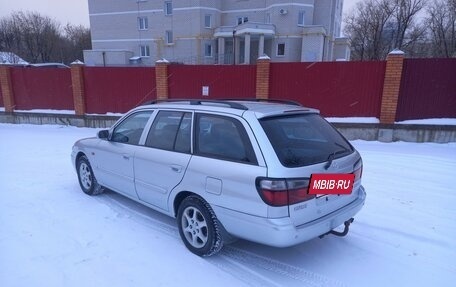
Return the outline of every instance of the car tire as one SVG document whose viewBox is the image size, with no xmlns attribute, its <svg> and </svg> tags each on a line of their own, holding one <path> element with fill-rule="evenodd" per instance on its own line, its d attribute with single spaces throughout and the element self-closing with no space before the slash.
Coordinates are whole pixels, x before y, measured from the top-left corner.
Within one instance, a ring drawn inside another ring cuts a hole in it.
<svg viewBox="0 0 456 287">
<path fill-rule="evenodd" d="M 83 192 L 89 195 L 95 195 L 99 194 L 103 192 L 103 188 L 98 183 L 96 179 L 90 164 L 86 156 L 84 155 L 78 158 L 77 165 L 77 171 L 79 183 L 81 188 Z"/>
<path fill-rule="evenodd" d="M 210 256 L 219 252 L 223 245 L 223 241 L 220 230 L 218 221 L 212 209 L 209 204 L 199 197 L 192 195 L 184 199 L 180 205 L 178 211 L 177 220 L 180 236 L 187 248 L 193 253 L 199 256 Z"/>
</svg>

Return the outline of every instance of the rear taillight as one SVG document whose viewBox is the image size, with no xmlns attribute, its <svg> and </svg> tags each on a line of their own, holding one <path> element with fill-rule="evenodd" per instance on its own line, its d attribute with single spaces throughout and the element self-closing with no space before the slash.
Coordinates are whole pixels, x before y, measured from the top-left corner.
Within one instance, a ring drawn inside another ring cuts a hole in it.
<svg viewBox="0 0 456 287">
<path fill-rule="evenodd" d="M 308 195 L 309 179 L 281 179 L 261 178 L 257 178 L 257 189 L 261 197 L 266 204 L 273 206 L 283 206 L 290 205 L 309 200 L 315 197 L 315 195 Z"/>
<path fill-rule="evenodd" d="M 353 174 L 355 175 L 354 181 L 357 181 L 361 179 L 362 177 L 363 167 L 362 163 L 359 168 L 358 166 L 358 168 L 354 170 Z"/>
</svg>

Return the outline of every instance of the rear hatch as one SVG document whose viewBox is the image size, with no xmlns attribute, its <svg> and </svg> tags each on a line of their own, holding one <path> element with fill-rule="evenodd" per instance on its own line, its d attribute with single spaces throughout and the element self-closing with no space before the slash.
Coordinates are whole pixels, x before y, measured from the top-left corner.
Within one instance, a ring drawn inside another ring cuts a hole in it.
<svg viewBox="0 0 456 287">
<path fill-rule="evenodd" d="M 278 161 L 278 164 L 268 164 L 268 178 L 262 180 L 259 184 L 260 196 L 264 191 L 274 194 L 275 191 L 284 193 L 284 187 L 287 193 L 286 198 L 290 217 L 296 226 L 304 224 L 329 214 L 343 207 L 357 199 L 358 190 L 361 184 L 362 161 L 360 155 L 340 133 L 318 114 L 301 113 L 263 118 L 260 122 L 272 146 Z M 343 195 L 331 195 L 319 194 L 312 196 L 307 194 L 312 174 L 351 174 L 355 174 L 355 180 L 351 194 Z M 273 202 L 265 202 L 274 206 L 280 206 Z M 266 198 L 274 198 L 278 197 L 267 194 Z M 285 204 L 284 199 L 278 204 Z M 265 196 L 261 195 L 264 201 Z"/>
</svg>

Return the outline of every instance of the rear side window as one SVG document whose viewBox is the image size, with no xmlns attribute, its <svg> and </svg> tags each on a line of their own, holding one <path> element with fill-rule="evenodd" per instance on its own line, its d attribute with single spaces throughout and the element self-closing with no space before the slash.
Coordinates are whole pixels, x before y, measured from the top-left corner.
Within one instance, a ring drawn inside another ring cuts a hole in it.
<svg viewBox="0 0 456 287">
<path fill-rule="evenodd" d="M 154 121 L 148 135 L 146 142 L 146 146 L 165 150 L 190 153 L 191 149 L 191 125 L 192 115 L 191 113 L 187 113 L 175 111 L 160 111 Z"/>
<path fill-rule="evenodd" d="M 310 165 L 327 161 L 331 157 L 334 159 L 342 157 L 352 153 L 353 149 L 351 145 L 330 124 L 317 114 L 301 114 L 286 116 L 272 117 L 261 119 L 260 122 L 270 141 L 277 155 L 283 166 L 288 167 L 298 167 Z"/>
<path fill-rule="evenodd" d="M 196 130 L 196 135 L 195 146 L 197 154 L 203 156 L 252 164 L 257 164 L 257 161 L 254 152 L 247 134 L 243 126 L 238 120 L 231 118 L 222 116 L 199 114 L 197 115 Z"/>
</svg>

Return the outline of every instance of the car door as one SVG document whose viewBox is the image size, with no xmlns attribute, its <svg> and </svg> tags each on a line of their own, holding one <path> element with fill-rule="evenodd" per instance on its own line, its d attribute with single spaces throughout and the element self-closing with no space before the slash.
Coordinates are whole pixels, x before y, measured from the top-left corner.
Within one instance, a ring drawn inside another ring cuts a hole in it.
<svg viewBox="0 0 456 287">
<path fill-rule="evenodd" d="M 143 134 L 143 132 L 153 111 L 141 111 L 134 113 L 127 117 L 114 128 L 108 140 L 101 140 L 94 155 L 96 166 L 96 175 L 100 184 L 108 188 L 112 189 L 129 197 L 137 199 L 137 195 L 135 190 L 134 183 L 133 157 Z"/>
<path fill-rule="evenodd" d="M 183 177 L 191 157 L 191 143 L 192 113 L 184 111 L 175 111 L 163 110 L 158 112 L 154 120 L 149 132 L 144 146 L 138 148 L 135 154 L 134 166 L 135 174 L 135 183 L 136 191 L 140 200 L 164 210 L 167 210 L 167 198 L 172 189 L 179 184 Z"/>
</svg>

